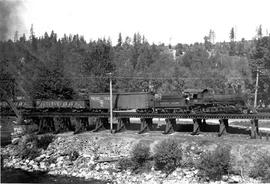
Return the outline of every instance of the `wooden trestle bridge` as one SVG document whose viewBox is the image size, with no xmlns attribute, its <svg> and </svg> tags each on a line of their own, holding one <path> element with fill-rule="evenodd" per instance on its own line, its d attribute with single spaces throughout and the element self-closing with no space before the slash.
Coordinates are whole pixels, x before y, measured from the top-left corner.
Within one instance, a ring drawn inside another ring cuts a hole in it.
<svg viewBox="0 0 270 184">
<path fill-rule="evenodd" d="M 251 138 L 256 138 L 259 134 L 259 120 L 268 119 L 270 120 L 270 113 L 243 114 L 191 114 L 161 113 L 142 113 L 122 111 L 113 112 L 113 117 L 117 118 L 117 125 L 114 131 L 116 133 L 125 130 L 130 122 L 130 118 L 140 118 L 141 124 L 139 133 L 147 132 L 152 130 L 153 118 L 164 118 L 166 123 L 164 134 L 169 134 L 175 132 L 176 123 L 176 119 L 180 118 L 183 119 L 193 119 L 193 130 L 192 135 L 196 135 L 200 133 L 200 129 L 204 127 L 206 123 L 206 119 L 218 119 L 220 124 L 219 125 L 219 129 L 218 136 L 220 136 L 226 132 L 229 126 L 228 121 L 230 119 L 249 119 L 251 124 Z M 95 129 L 92 131 L 98 131 L 104 128 L 104 124 L 109 122 L 110 113 L 104 113 L 82 112 L 32 112 L 22 111 L 21 114 L 22 118 L 25 119 L 37 118 L 41 121 L 47 118 L 51 118 L 55 121 L 60 118 L 68 118 L 77 124 L 82 124 L 83 119 L 91 118 L 92 117 L 96 117 L 95 125 Z M 0 116 L 15 116 L 15 113 L 11 112 L 2 112 Z"/>
</svg>

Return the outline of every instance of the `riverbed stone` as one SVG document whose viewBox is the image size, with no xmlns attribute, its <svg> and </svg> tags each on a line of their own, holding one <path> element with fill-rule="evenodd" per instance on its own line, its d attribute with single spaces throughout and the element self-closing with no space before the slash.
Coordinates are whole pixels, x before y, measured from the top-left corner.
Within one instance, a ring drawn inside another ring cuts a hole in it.
<svg viewBox="0 0 270 184">
<path fill-rule="evenodd" d="M 228 178 L 228 182 L 231 183 L 238 183 L 242 181 L 242 180 L 241 176 L 237 175 L 232 175 Z"/>
<path fill-rule="evenodd" d="M 32 160 L 29 162 L 29 165 L 33 165 L 35 162 L 36 161 Z"/>
<path fill-rule="evenodd" d="M 45 162 L 40 162 L 40 169 L 45 170 L 47 170 L 47 167 Z"/>
<path fill-rule="evenodd" d="M 32 166 L 34 170 L 38 170 L 39 168 L 37 164 L 33 164 Z"/>
<path fill-rule="evenodd" d="M 56 165 L 57 164 L 52 163 L 51 165 L 50 163 L 50 169 L 55 169 Z"/>
<path fill-rule="evenodd" d="M 116 137 L 109 137 L 112 135 L 109 134 L 105 136 L 96 135 L 91 137 L 89 133 L 87 136 L 81 135 L 68 136 L 59 138 L 49 145 L 47 149 L 42 151 L 41 156 L 37 157 L 34 161 L 18 161 L 19 163 L 14 162 L 15 157 L 8 157 L 7 161 L 4 161 L 4 165 L 16 165 L 20 168 L 24 168 L 30 170 L 48 170 L 50 174 L 58 175 L 57 174 L 73 176 L 78 176 L 86 178 L 106 179 L 114 181 L 118 183 L 192 183 L 198 183 L 199 179 L 197 178 L 198 170 L 191 168 L 178 168 L 167 177 L 166 174 L 155 170 L 153 166 L 150 172 L 145 174 L 141 173 L 137 174 L 128 170 L 122 172 L 112 171 L 112 169 L 116 169 L 116 162 L 111 162 L 97 163 L 98 158 L 104 160 L 114 158 L 118 158 L 129 157 L 131 148 L 138 142 L 133 136 L 127 137 L 118 140 L 118 135 L 113 135 Z M 190 151 L 186 151 L 184 146 L 185 152 L 182 154 L 184 159 L 190 158 L 194 161 L 200 158 L 199 153 L 203 150 L 207 150 L 206 146 L 196 146 L 193 140 Z M 80 156 L 73 162 L 69 160 L 68 156 L 63 153 L 67 153 L 71 150 L 79 150 Z M 232 182 L 244 182 L 238 177 L 231 179 Z M 187 143 L 186 147 L 190 145 Z"/>
</svg>

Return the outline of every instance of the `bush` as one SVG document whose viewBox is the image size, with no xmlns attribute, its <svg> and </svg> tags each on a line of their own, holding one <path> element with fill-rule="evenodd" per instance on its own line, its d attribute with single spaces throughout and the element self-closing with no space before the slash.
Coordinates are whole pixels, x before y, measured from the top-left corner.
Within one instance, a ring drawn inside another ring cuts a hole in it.
<svg viewBox="0 0 270 184">
<path fill-rule="evenodd" d="M 45 148 L 46 150 L 48 146 L 52 141 L 53 143 L 54 137 L 55 139 L 54 135 L 45 135 L 41 137 L 39 137 L 41 138 L 37 140 L 37 144 L 38 148 L 41 148 L 45 150 Z"/>
<path fill-rule="evenodd" d="M 35 147 L 30 148 L 28 147 L 21 149 L 20 156 L 22 159 L 27 159 L 25 158 L 33 159 L 39 156 L 40 155 L 40 151 Z"/>
<path fill-rule="evenodd" d="M 36 145 L 38 141 L 38 136 L 34 134 L 28 134 L 24 136 L 23 136 L 19 144 L 19 145 L 23 146 L 21 145 L 26 145 L 28 143 L 32 143 Z"/>
<path fill-rule="evenodd" d="M 125 170 L 129 169 L 133 172 L 137 172 L 136 173 L 148 171 L 150 170 L 152 165 L 150 161 L 150 149 L 148 145 L 141 143 L 137 143 L 139 144 L 135 145 L 131 152 L 131 158 L 124 158 L 119 160 L 117 164 L 119 169 L 121 170 Z"/>
<path fill-rule="evenodd" d="M 135 164 L 133 160 L 129 158 L 123 158 L 119 160 L 117 164 L 117 166 L 121 171 L 123 170 L 127 170 L 129 169 L 133 171 L 135 168 Z"/>
<path fill-rule="evenodd" d="M 176 169 L 177 167 L 181 165 L 182 155 L 182 150 L 180 146 L 177 142 L 176 140 L 168 139 L 161 141 L 160 143 L 156 145 L 155 149 L 155 153 L 153 157 L 154 161 L 155 168 L 159 170 L 161 170 L 167 173 L 169 173 Z"/>
<path fill-rule="evenodd" d="M 262 178 L 263 181 L 268 183 L 269 181 L 270 183 L 270 153 L 267 154 L 263 155 L 262 155 L 258 158 L 254 166 L 251 170 L 250 174 L 249 175 L 254 178 L 258 178 L 258 177 Z"/>
<path fill-rule="evenodd" d="M 73 151 L 70 151 L 68 155 L 69 155 L 69 157 L 70 161 L 74 161 L 79 157 L 79 153 L 75 150 L 71 150 Z"/>
<path fill-rule="evenodd" d="M 149 146 L 146 145 L 142 143 L 138 143 L 137 146 L 136 144 L 132 151 L 132 160 L 138 164 L 138 165 L 142 165 L 144 163 L 149 159 L 150 155 L 150 150 Z"/>
<path fill-rule="evenodd" d="M 213 151 L 207 152 L 202 154 L 200 158 L 200 160 L 197 166 L 199 170 L 199 175 L 205 178 L 207 177 L 210 179 L 216 180 L 220 180 L 224 174 L 228 174 L 228 173 L 231 168 L 230 156 L 230 152 L 231 148 L 227 146 L 219 146 Z"/>
<path fill-rule="evenodd" d="M 23 136 L 21 141 L 19 142 L 18 149 L 18 156 L 22 158 L 23 159 L 27 158 L 32 159 L 36 158 L 40 153 L 37 146 L 38 142 L 38 137 L 36 135 L 32 134 L 31 135 L 27 135 Z"/>
</svg>

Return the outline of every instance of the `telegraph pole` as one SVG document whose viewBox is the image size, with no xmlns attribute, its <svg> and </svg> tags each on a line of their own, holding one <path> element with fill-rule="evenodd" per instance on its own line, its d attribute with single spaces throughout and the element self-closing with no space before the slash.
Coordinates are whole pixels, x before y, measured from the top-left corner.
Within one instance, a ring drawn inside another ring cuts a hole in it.
<svg viewBox="0 0 270 184">
<path fill-rule="evenodd" d="M 257 66 L 256 82 L 255 91 L 254 105 L 255 110 L 257 106 L 257 97 L 258 89 L 259 75 L 259 70 Z"/>
<path fill-rule="evenodd" d="M 113 101 L 112 96 L 112 73 L 109 73 L 110 79 L 110 130 L 112 134 L 113 132 L 113 116 L 112 101 Z"/>
</svg>

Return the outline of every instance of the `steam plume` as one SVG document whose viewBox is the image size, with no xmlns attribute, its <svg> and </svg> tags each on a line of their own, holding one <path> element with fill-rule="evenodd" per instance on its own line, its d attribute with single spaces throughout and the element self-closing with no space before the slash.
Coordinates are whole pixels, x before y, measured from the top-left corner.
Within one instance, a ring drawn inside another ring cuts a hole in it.
<svg viewBox="0 0 270 184">
<path fill-rule="evenodd" d="M 0 41 L 3 40 L 11 39 L 16 31 L 20 31 L 23 26 L 20 15 L 23 7 L 23 1 L 21 0 L 0 0 Z"/>
</svg>

